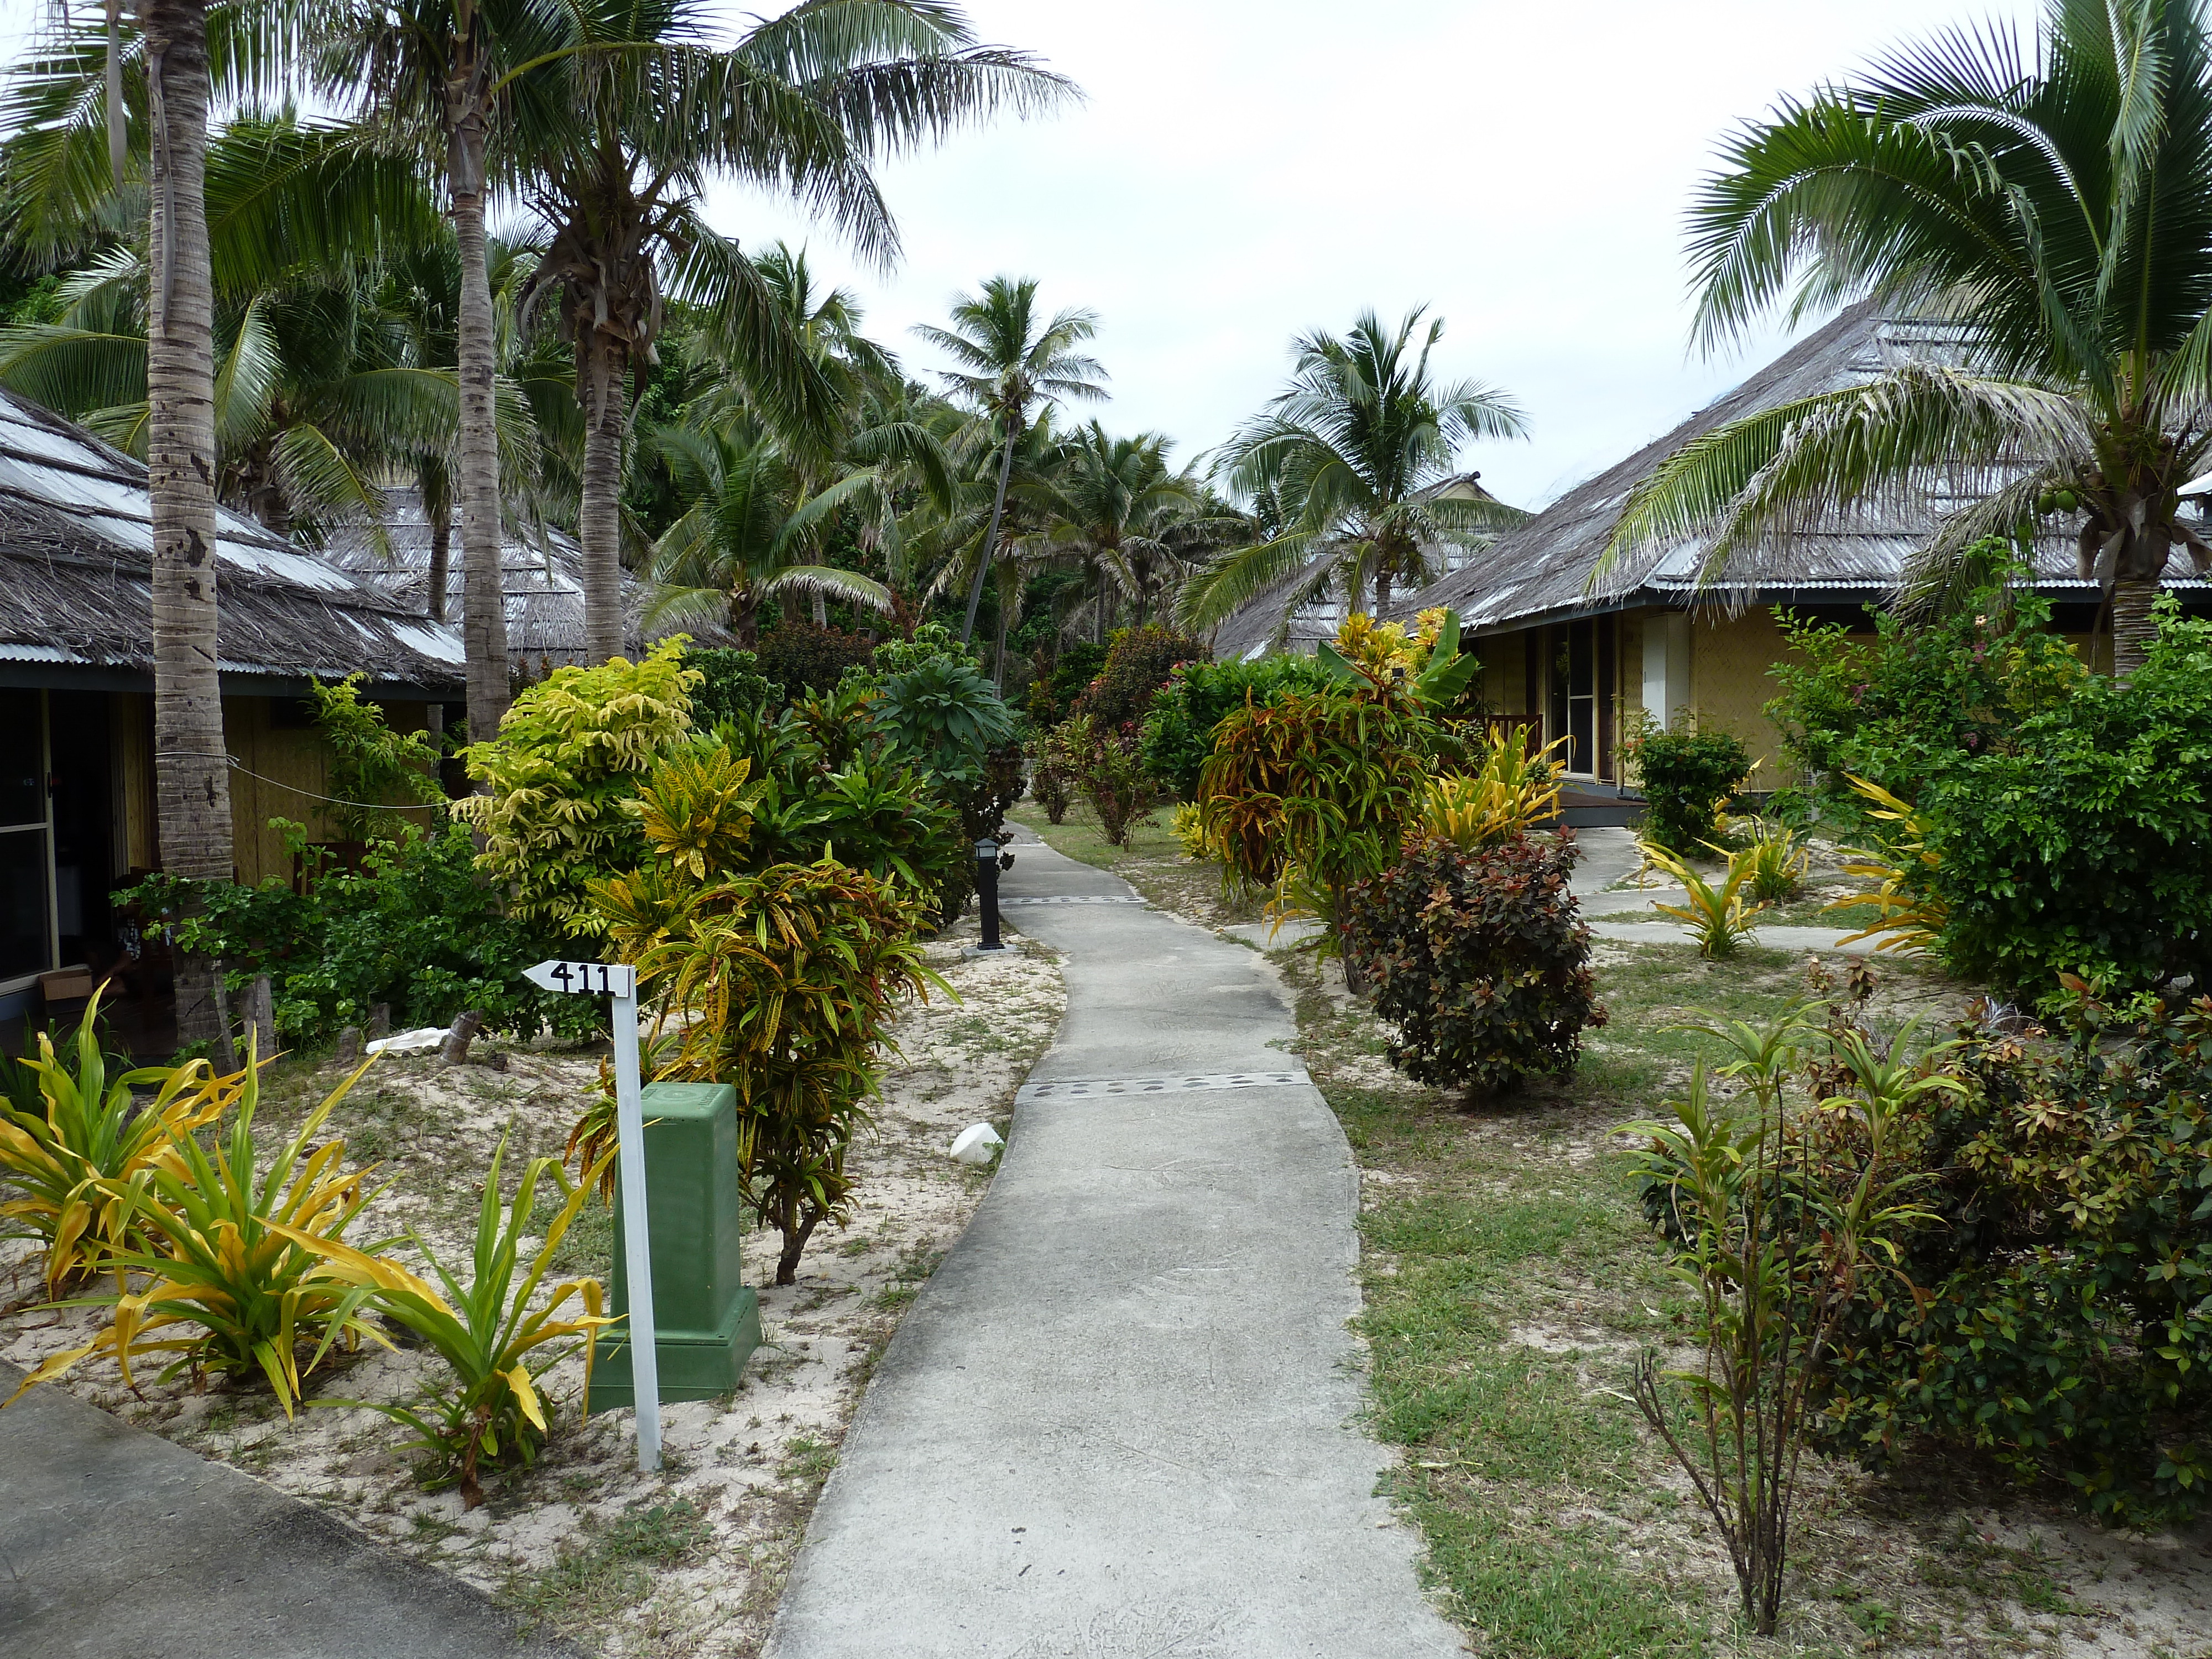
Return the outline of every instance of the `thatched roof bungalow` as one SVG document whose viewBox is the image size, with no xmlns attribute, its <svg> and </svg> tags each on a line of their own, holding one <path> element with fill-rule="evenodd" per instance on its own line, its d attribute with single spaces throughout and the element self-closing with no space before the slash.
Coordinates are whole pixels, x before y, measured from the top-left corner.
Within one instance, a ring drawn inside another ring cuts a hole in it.
<svg viewBox="0 0 2212 1659">
<path fill-rule="evenodd" d="M 1819 392 L 1866 382 L 1905 360 L 1960 362 L 1964 351 L 1957 327 L 1938 320 L 1892 317 L 1864 303 L 1848 310 L 1674 429 L 1574 489 L 1449 574 L 1393 608 L 1401 616 L 1435 605 L 1452 607 L 1484 665 L 1484 695 L 1494 711 L 1529 718 L 1548 740 L 1567 738 L 1571 775 L 1617 782 L 1619 733 L 1648 709 L 1663 725 L 1692 712 L 1737 732 L 1765 763 L 1764 778 L 1780 783 L 1778 737 L 1761 711 L 1776 690 L 1766 671 L 1785 651 L 1771 613 L 1776 605 L 1862 629 L 1894 588 L 1908 552 L 1924 543 L 1944 515 L 1997 486 L 1989 476 L 1961 477 L 1950 496 L 1909 508 L 1892 503 L 1822 522 L 1734 561 L 1714 584 L 1699 584 L 1707 548 L 1695 542 L 1660 548 L 1595 574 L 1630 492 L 1686 443 L 1726 423 Z M 2055 601 L 2057 623 L 2086 655 L 2093 649 L 2100 594 L 2075 574 L 2075 517 L 2044 520 L 2035 550 L 2039 586 Z M 2192 609 L 2212 602 L 2212 593 L 2178 547 L 2166 580 Z"/>
<path fill-rule="evenodd" d="M 508 526 L 502 547 L 501 570 L 510 661 L 519 680 L 538 680 L 552 669 L 586 662 L 581 549 L 570 533 L 538 523 Z M 414 615 L 429 616 L 433 534 L 419 495 L 410 489 L 386 492 L 382 543 L 359 529 L 343 529 L 332 537 L 322 556 Z M 673 633 L 686 633 L 704 646 L 729 644 L 726 631 L 693 623 L 647 625 L 643 616 L 650 592 L 648 583 L 627 569 L 623 574 L 626 647 L 633 657 L 647 644 Z M 464 617 L 464 572 L 457 524 L 449 533 L 443 616 L 458 628 Z"/>
<path fill-rule="evenodd" d="M 145 466 L 34 404 L 0 393 L 0 1018 L 20 1012 L 38 974 L 74 963 L 109 966 L 118 947 L 108 892 L 158 865 L 153 759 L 150 518 Z M 300 706 L 307 683 L 362 672 L 398 726 L 421 726 L 428 706 L 463 697 L 463 650 L 457 635 L 234 513 L 218 514 L 219 653 L 239 878 L 289 873 L 289 859 L 267 820 L 281 815 L 322 829 L 316 797 L 327 792 L 323 751 Z"/>
</svg>

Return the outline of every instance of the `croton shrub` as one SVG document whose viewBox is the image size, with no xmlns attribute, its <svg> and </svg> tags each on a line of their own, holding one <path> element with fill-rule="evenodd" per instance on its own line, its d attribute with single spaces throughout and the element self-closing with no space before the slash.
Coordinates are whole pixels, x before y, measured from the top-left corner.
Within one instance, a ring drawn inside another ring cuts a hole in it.
<svg viewBox="0 0 2212 1659">
<path fill-rule="evenodd" d="M 1491 1095 L 1512 1090 L 1531 1074 L 1571 1073 L 1578 1060 L 1583 1031 L 1606 1022 L 1589 966 L 1590 935 L 1567 884 L 1578 851 L 1570 831 L 1550 839 L 1523 836 L 1470 852 L 1437 838 L 1421 842 L 1391 869 L 1350 885 L 1337 924 L 1347 963 L 1371 986 L 1376 1014 L 1394 1027 L 1389 1060 L 1415 1081 Z"/>
</svg>

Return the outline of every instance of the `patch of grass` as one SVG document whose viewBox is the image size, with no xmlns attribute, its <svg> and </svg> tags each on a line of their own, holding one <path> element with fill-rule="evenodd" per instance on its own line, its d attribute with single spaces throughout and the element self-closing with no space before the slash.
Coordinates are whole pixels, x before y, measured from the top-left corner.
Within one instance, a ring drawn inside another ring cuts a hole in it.
<svg viewBox="0 0 2212 1659">
<path fill-rule="evenodd" d="M 416 1511 L 410 1516 L 410 1541 L 427 1545 L 435 1545 L 462 1532 L 463 1528 L 437 1515 Z"/>
<path fill-rule="evenodd" d="M 1032 802 L 1024 801 L 1008 815 L 1038 834 L 1049 846 L 1064 855 L 1110 872 L 1123 862 L 1181 857 L 1181 849 L 1168 827 L 1172 805 L 1158 808 L 1128 825 L 1128 845 L 1117 849 L 1107 842 L 1094 811 L 1085 803 L 1071 804 L 1060 825 L 1051 825 L 1046 814 Z"/>
<path fill-rule="evenodd" d="M 809 1436 L 798 1436 L 789 1442 L 777 1471 L 781 1477 L 817 1486 L 825 1480 L 839 1462 L 836 1446 Z"/>
<path fill-rule="evenodd" d="M 1920 1582 L 1932 1589 L 1960 1590 L 1988 1601 L 2015 1601 L 2031 1613 L 2074 1615 L 2084 1613 L 2052 1575 L 2051 1563 L 2039 1551 L 2014 1548 L 1986 1540 L 1962 1519 L 1941 1552 L 1922 1558 L 1917 1572 Z"/>
<path fill-rule="evenodd" d="M 1460 1618 L 1484 1632 L 1484 1651 L 1519 1659 L 1592 1659 L 1595 1656 L 1691 1659 L 1715 1651 L 1701 1609 L 1677 1600 L 1661 1583 L 1616 1565 L 1607 1540 L 1589 1528 L 1530 1526 L 1487 1496 L 1438 1483 L 1401 1483 L 1396 1493 L 1428 1540 L 1430 1572 L 1448 1591 Z"/>
<path fill-rule="evenodd" d="M 519 1575 L 503 1586 L 495 1600 L 518 1614 L 527 1628 L 545 1627 L 559 1636 L 573 1638 L 603 1626 L 652 1595 L 653 1569 L 676 1566 L 696 1557 L 711 1540 L 712 1530 L 704 1511 L 690 1499 L 680 1500 L 634 1508 L 586 1534 L 581 1544 L 563 1547 L 552 1564 L 537 1574 Z"/>
<path fill-rule="evenodd" d="M 614 1235 L 611 1206 L 595 1195 L 583 1206 L 550 1258 L 551 1273 L 562 1278 L 586 1277 L 597 1279 L 603 1285 L 611 1284 L 611 1252 Z M 540 1217 L 549 1218 L 558 1211 L 558 1188 L 539 1200 Z"/>
</svg>

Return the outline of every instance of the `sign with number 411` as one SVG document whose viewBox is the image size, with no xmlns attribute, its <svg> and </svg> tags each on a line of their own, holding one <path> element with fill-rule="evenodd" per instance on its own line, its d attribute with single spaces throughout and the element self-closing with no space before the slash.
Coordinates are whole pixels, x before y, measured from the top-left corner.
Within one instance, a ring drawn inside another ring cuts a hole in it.
<svg viewBox="0 0 2212 1659">
<path fill-rule="evenodd" d="M 559 994 L 609 997 L 615 1063 L 620 1191 L 623 1207 L 632 1375 L 635 1389 L 639 1465 L 647 1473 L 659 1468 L 659 1431 L 655 1321 L 651 1273 L 641 1110 L 635 968 L 631 965 L 555 959 L 539 963 L 524 975 L 539 988 Z"/>
</svg>

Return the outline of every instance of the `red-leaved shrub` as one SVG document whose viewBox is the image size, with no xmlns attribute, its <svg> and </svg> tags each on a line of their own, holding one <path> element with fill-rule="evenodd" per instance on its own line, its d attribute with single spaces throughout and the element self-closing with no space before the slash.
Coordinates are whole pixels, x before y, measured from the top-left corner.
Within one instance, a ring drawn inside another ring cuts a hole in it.
<svg viewBox="0 0 2212 1659">
<path fill-rule="evenodd" d="M 1578 854 L 1570 833 L 1553 839 L 1522 836 L 1471 853 L 1437 839 L 1409 848 L 1396 866 L 1348 887 L 1339 913 L 1339 933 L 1349 966 L 1371 987 L 1376 1014 L 1397 1028 L 1388 1051 L 1390 1062 L 1416 1081 L 1492 1094 L 1510 1091 L 1530 1073 L 1569 1073 L 1578 1060 L 1582 1030 L 1606 1023 L 1589 966 L 1590 937 L 1567 883 Z"/>
</svg>

